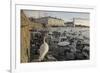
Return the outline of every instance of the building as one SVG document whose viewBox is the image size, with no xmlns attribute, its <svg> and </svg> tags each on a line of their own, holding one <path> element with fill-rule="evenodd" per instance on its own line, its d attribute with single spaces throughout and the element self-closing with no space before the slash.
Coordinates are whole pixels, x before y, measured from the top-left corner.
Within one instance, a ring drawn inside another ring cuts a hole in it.
<svg viewBox="0 0 100 73">
<path fill-rule="evenodd" d="M 30 54 L 29 56 L 30 48 L 30 36 L 29 25 L 30 23 L 28 19 L 25 15 L 23 10 L 21 10 L 21 53 L 20 51 L 21 55 L 21 58 L 20 56 L 21 60 L 21 63 L 25 63 L 29 61 L 29 58 Z"/>
<path fill-rule="evenodd" d="M 23 10 L 21 10 L 21 28 L 20 26 L 21 30 L 21 34 L 20 32 L 21 38 L 21 48 L 20 52 L 21 54 L 20 59 L 21 57 L 21 63 L 26 63 L 30 61 L 31 55 L 31 48 L 30 50 L 31 46 L 29 45 L 31 45 L 30 41 L 32 37 L 31 36 L 32 31 L 35 30 L 39 29 L 43 29 L 43 27 L 40 23 L 36 23 L 34 20 L 32 23 L 28 17 L 25 16 L 27 15 L 25 15 Z M 34 37 L 33 36 L 33 38 L 34 38 Z"/>
<path fill-rule="evenodd" d="M 64 23 L 67 27 L 74 27 L 74 23 L 72 22 L 68 22 Z"/>
<path fill-rule="evenodd" d="M 74 24 L 77 25 L 85 26 L 89 26 L 89 19 L 81 18 L 74 18 Z"/>
<path fill-rule="evenodd" d="M 49 17 L 43 17 L 36 19 L 36 22 L 40 23 L 47 26 L 64 26 L 64 20 L 58 18 L 47 16 Z"/>
<path fill-rule="evenodd" d="M 78 18 L 73 18 L 73 20 L 68 22 L 64 23 L 67 27 L 71 27 L 82 26 L 89 26 L 89 20 L 88 19 Z"/>
</svg>

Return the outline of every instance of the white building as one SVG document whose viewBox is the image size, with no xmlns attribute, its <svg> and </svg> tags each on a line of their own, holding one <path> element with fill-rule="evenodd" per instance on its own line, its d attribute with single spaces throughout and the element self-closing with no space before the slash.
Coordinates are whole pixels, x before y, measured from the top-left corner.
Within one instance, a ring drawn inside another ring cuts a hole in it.
<svg viewBox="0 0 100 73">
<path fill-rule="evenodd" d="M 47 25 L 48 26 L 64 26 L 64 20 L 58 18 L 52 17 L 48 16 L 50 17 L 43 17 L 36 19 L 36 22 Z"/>
</svg>

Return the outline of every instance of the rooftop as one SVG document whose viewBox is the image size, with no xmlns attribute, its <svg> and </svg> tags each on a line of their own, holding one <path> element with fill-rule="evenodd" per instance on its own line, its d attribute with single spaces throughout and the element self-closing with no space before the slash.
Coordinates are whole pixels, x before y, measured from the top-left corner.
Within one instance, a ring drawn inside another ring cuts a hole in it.
<svg viewBox="0 0 100 73">
<path fill-rule="evenodd" d="M 55 17 L 48 16 L 46 17 L 42 17 L 37 19 L 47 18 L 51 18 L 60 20 L 64 20 L 63 19 Z"/>
</svg>

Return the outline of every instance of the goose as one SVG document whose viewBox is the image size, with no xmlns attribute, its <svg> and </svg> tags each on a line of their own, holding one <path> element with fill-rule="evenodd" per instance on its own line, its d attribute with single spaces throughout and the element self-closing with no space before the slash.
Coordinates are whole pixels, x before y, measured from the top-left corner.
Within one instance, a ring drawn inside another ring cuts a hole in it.
<svg viewBox="0 0 100 73">
<path fill-rule="evenodd" d="M 43 39 L 43 43 L 40 47 L 39 52 L 39 61 L 42 61 L 48 52 L 49 50 L 49 46 L 45 40 L 46 39 L 45 35 Z"/>
</svg>

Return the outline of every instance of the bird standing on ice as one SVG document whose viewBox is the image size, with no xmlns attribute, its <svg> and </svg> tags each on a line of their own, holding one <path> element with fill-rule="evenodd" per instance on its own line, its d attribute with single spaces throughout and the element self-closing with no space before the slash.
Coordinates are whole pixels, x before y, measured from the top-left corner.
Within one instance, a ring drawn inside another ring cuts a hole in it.
<svg viewBox="0 0 100 73">
<path fill-rule="evenodd" d="M 49 49 L 49 45 L 47 44 L 45 40 L 46 38 L 44 35 L 43 43 L 40 47 L 39 52 L 39 61 L 42 61 L 47 53 L 48 53 Z"/>
</svg>

